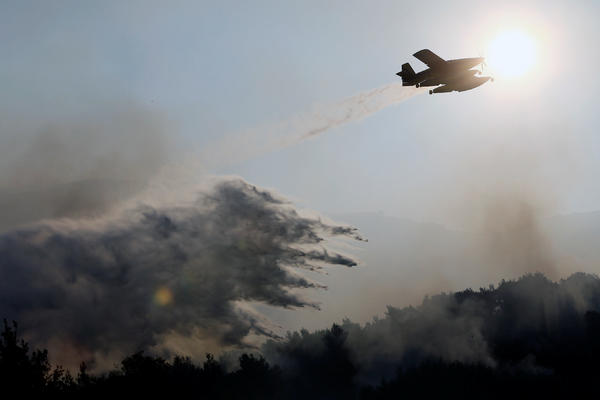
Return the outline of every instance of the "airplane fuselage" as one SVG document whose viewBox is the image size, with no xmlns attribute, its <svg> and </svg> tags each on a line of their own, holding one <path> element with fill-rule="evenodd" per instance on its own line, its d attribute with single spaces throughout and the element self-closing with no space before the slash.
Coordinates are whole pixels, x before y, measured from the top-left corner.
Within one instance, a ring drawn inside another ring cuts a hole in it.
<svg viewBox="0 0 600 400">
<path fill-rule="evenodd" d="M 417 73 L 412 77 L 405 79 L 403 78 L 403 86 L 436 86 L 458 77 L 463 77 L 465 74 L 472 75 L 471 68 L 475 67 L 483 62 L 485 58 L 479 57 L 467 58 L 451 60 L 430 66 L 429 68 Z"/>
</svg>

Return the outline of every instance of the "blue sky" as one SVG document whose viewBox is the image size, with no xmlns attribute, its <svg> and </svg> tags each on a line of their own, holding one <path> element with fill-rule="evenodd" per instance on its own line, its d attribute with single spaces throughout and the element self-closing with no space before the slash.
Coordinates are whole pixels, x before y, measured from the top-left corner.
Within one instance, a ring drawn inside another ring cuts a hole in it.
<svg viewBox="0 0 600 400">
<path fill-rule="evenodd" d="M 374 211 L 421 220 L 443 221 L 461 201 L 465 186 L 483 193 L 499 179 L 511 186 L 534 186 L 536 192 L 553 198 L 550 214 L 600 209 L 598 116 L 596 99 L 599 87 L 597 75 L 599 26 L 594 22 L 600 7 L 597 2 L 454 2 L 345 1 L 251 2 L 60 1 L 48 2 L 5 1 L 0 6 L 0 81 L 4 82 L 0 102 L 6 125 L 11 118 L 54 120 L 92 112 L 98 105 L 130 103 L 163 115 L 172 123 L 172 136 L 179 150 L 175 158 L 236 132 L 289 118 L 318 104 L 325 104 L 399 80 L 394 74 L 408 60 L 418 69 L 425 67 L 410 55 L 421 48 L 430 48 L 446 58 L 477 56 L 497 30 L 512 25 L 535 32 L 541 55 L 535 68 L 520 80 L 498 80 L 467 93 L 435 96 L 420 95 L 359 122 L 343 126 L 322 136 L 215 172 L 237 174 L 258 185 L 271 187 L 297 200 L 301 205 L 327 213 Z M 440 202 L 456 204 L 440 212 Z"/>
</svg>

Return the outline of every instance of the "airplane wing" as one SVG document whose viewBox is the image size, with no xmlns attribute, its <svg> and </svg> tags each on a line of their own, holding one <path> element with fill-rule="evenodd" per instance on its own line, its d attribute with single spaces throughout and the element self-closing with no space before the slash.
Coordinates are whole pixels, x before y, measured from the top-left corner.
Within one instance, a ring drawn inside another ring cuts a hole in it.
<svg viewBox="0 0 600 400">
<path fill-rule="evenodd" d="M 430 67 L 438 65 L 446 62 L 444 59 L 438 56 L 430 50 L 428 49 L 424 49 L 419 51 L 412 55 Z"/>
</svg>

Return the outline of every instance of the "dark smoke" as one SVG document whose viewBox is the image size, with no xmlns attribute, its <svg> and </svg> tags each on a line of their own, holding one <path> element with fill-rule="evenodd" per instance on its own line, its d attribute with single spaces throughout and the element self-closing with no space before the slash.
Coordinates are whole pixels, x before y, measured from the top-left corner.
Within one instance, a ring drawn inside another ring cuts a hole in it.
<svg viewBox="0 0 600 400">
<path fill-rule="evenodd" d="M 0 242 L 0 315 L 19 321 L 27 337 L 36 343 L 45 343 L 55 350 L 64 347 L 76 352 L 77 360 L 125 354 L 134 350 L 160 346 L 170 335 L 188 336 L 193 333 L 208 338 L 221 346 L 241 346 L 248 334 L 273 335 L 259 315 L 238 307 L 237 302 L 256 301 L 280 307 L 315 307 L 319 306 L 291 290 L 321 286 L 292 270 L 296 268 L 310 268 L 325 264 L 352 266 L 357 262 L 346 256 L 328 251 L 321 245 L 324 235 L 340 235 L 358 238 L 353 228 L 327 225 L 319 220 L 300 216 L 290 204 L 271 193 L 239 180 L 221 181 L 189 206 L 166 208 L 140 207 L 110 221 L 56 221 L 2 234 Z"/>
</svg>

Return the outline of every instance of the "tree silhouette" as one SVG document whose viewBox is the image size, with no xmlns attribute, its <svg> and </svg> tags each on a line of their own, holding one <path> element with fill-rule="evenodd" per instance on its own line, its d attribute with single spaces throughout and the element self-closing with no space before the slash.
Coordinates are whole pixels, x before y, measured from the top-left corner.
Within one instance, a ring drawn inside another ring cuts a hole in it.
<svg viewBox="0 0 600 400">
<path fill-rule="evenodd" d="M 56 392 L 63 392 L 71 389 L 74 383 L 69 373 L 59 366 L 52 370 L 48 359 L 48 350 L 37 350 L 30 351 L 28 343 L 18 337 L 18 325 L 14 320 L 11 326 L 5 318 L 3 321 L 4 327 L 0 337 L 0 384 L 3 389 L 14 390 L 24 394 L 38 393 L 43 391 Z"/>
</svg>

